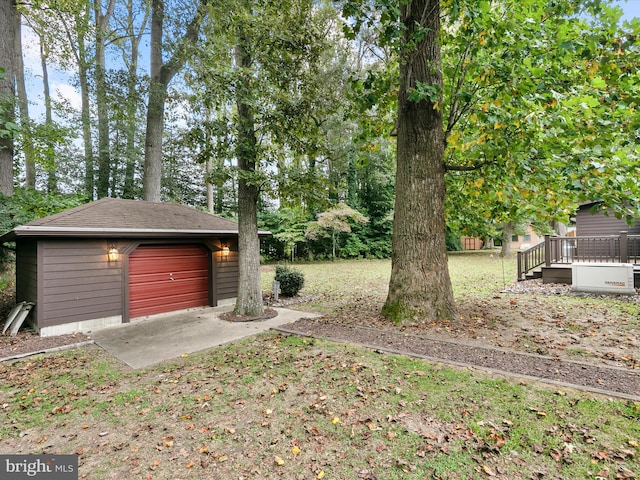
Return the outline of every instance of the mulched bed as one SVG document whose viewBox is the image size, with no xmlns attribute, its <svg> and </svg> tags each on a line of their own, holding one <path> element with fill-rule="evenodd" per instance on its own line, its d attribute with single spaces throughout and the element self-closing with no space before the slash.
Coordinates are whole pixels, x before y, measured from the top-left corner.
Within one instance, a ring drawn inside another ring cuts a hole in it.
<svg viewBox="0 0 640 480">
<path fill-rule="evenodd" d="M 354 325 L 348 325 L 323 318 L 303 319 L 279 329 L 281 332 L 322 338 L 335 341 L 357 344 L 394 353 L 407 354 L 455 364 L 483 368 L 507 374 L 515 374 L 553 382 L 560 382 L 568 385 L 601 393 L 618 394 L 626 398 L 640 399 L 640 371 L 632 371 L 619 368 L 593 365 L 559 360 L 554 358 L 493 348 L 485 348 L 454 342 L 443 341 L 412 335 Z"/>
</svg>

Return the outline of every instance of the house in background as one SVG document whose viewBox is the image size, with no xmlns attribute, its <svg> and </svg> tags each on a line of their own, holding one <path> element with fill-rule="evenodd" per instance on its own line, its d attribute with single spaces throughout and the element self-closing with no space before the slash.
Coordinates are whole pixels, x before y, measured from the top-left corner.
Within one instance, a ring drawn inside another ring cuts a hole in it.
<svg viewBox="0 0 640 480">
<path fill-rule="evenodd" d="M 512 250 L 526 249 L 543 241 L 545 239 L 534 232 L 532 227 L 528 226 L 526 229 L 524 234 L 515 234 L 511 235 L 510 244 Z M 483 239 L 476 237 L 472 237 L 464 236 L 460 238 L 460 245 L 463 250 L 479 250 L 483 248 L 484 244 Z M 498 239 L 496 245 L 502 244 Z"/>
<path fill-rule="evenodd" d="M 510 244 L 511 242 L 511 250 L 517 250 L 526 249 L 543 241 L 545 239 L 534 232 L 532 227 L 528 226 L 526 229 L 524 234 L 515 234 L 511 235 Z"/>
<path fill-rule="evenodd" d="M 0 243 L 16 242 L 16 300 L 35 303 L 30 320 L 41 336 L 62 334 L 129 322 L 133 318 L 203 306 L 213 306 L 234 301 L 238 291 L 238 255 L 237 248 L 238 226 L 236 222 L 176 204 L 105 198 L 54 215 L 30 222 L 0 236 Z"/>
<path fill-rule="evenodd" d="M 461 236 L 460 239 L 460 245 L 462 249 L 466 251 L 475 250 L 480 250 L 483 248 L 484 244 L 483 240 L 479 237 L 475 237 Z"/>
<path fill-rule="evenodd" d="M 598 210 L 597 213 L 592 213 L 594 207 L 598 206 L 599 202 L 582 203 L 579 207 L 575 217 L 576 231 L 576 236 L 586 237 L 589 236 L 597 236 L 618 235 L 622 232 L 626 232 L 630 235 L 640 235 L 640 221 L 636 221 L 634 225 L 628 225 L 625 220 L 616 218 L 611 209 L 603 210 Z"/>
<path fill-rule="evenodd" d="M 611 210 L 597 209 L 599 202 L 591 202 L 580 205 L 575 217 L 576 233 L 574 237 L 564 236 L 545 236 L 544 242 L 518 254 L 518 280 L 542 277 L 544 283 L 572 283 L 572 265 L 585 263 L 600 264 L 633 264 L 633 279 L 636 287 L 640 287 L 640 221 L 636 220 L 633 225 L 628 225 L 625 220 L 616 218 Z"/>
</svg>

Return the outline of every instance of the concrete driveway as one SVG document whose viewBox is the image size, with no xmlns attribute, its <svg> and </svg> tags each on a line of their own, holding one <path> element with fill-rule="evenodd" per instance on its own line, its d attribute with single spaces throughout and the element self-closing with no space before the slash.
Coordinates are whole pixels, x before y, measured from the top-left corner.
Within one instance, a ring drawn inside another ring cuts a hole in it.
<svg viewBox="0 0 640 480">
<path fill-rule="evenodd" d="M 127 324 L 91 331 L 90 336 L 95 342 L 114 356 L 135 369 L 146 367 L 187 354 L 207 349 L 263 332 L 275 327 L 290 323 L 302 318 L 311 318 L 319 316 L 318 314 L 303 312 L 282 308 L 275 308 L 279 315 L 267 320 L 247 322 L 228 322 L 220 319 L 219 315 L 233 309 L 232 305 L 197 308 L 184 311 L 157 315 Z"/>
</svg>

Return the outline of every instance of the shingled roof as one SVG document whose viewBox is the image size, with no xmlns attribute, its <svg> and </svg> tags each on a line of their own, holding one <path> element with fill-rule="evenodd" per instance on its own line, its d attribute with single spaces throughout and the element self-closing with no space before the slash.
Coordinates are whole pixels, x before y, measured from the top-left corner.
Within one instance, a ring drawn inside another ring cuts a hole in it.
<svg viewBox="0 0 640 480">
<path fill-rule="evenodd" d="M 110 198 L 103 199 L 76 207 L 47 217 L 41 218 L 17 227 L 1 236 L 0 241 L 13 241 L 19 237 L 63 236 L 86 237 L 113 236 L 130 237 L 149 236 L 158 237 L 232 235 L 238 235 L 238 226 L 236 222 L 188 207 L 172 203 L 159 203 L 136 200 L 130 200 Z M 259 231 L 262 236 L 270 233 L 265 231 Z"/>
</svg>

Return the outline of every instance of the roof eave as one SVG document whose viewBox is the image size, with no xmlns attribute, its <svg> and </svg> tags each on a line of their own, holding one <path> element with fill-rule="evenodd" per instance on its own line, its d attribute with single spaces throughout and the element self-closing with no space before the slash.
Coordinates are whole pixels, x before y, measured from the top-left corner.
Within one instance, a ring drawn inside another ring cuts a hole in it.
<svg viewBox="0 0 640 480">
<path fill-rule="evenodd" d="M 238 236 L 238 230 L 174 230 L 168 229 L 164 230 L 154 229 L 130 229 L 96 228 L 58 227 L 34 226 L 20 226 L 0 237 L 0 242 L 12 242 L 19 238 L 28 237 L 65 237 L 84 238 L 107 237 L 134 238 L 144 237 L 151 238 L 165 238 L 186 237 L 199 238 L 215 236 Z M 273 234 L 270 231 L 258 230 L 258 236 L 268 236 Z"/>
</svg>

